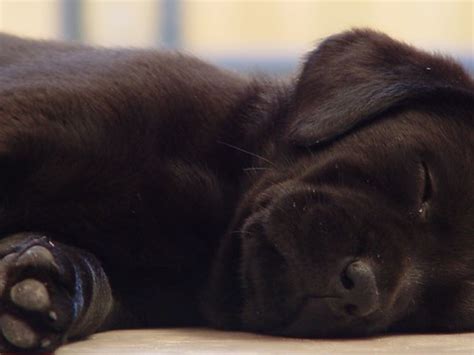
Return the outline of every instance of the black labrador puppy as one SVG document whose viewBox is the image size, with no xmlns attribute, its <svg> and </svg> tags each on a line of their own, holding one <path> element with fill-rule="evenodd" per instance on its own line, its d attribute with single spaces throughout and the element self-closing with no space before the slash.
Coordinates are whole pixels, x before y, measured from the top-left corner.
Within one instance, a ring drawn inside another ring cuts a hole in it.
<svg viewBox="0 0 474 355">
<path fill-rule="evenodd" d="M 371 30 L 355 30 L 329 37 L 307 56 L 299 76 L 293 81 L 279 83 L 265 78 L 244 78 L 185 55 L 144 50 L 118 50 L 0 36 L 0 312 L 0 351 L 53 349 L 64 342 L 104 329 L 174 325 L 205 325 L 282 335 L 311 337 L 368 335 L 383 331 L 457 331 L 474 329 L 474 80 L 451 59 L 422 52 Z"/>
</svg>

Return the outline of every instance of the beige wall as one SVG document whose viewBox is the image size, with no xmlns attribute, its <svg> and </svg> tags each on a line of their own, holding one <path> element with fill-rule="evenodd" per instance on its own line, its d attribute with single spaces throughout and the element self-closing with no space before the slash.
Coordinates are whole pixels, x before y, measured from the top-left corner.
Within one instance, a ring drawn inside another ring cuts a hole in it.
<svg viewBox="0 0 474 355">
<path fill-rule="evenodd" d="M 59 0 L 0 0 L 0 31 L 4 31 L 25 36 L 41 38 L 53 38 L 58 36 L 60 30 L 58 18 L 59 14 Z"/>
<path fill-rule="evenodd" d="M 156 39 L 158 35 L 159 18 L 158 14 L 159 6 L 155 0 L 116 1 L 106 0 L 84 0 L 83 15 L 84 40 L 95 44 L 110 45 L 116 45 L 151 46 L 156 44 Z"/>
<path fill-rule="evenodd" d="M 185 42 L 189 48 L 200 51 L 211 51 L 216 50 L 232 52 L 243 48 L 254 51 L 268 50 L 275 51 L 290 50 L 306 48 L 316 40 L 333 33 L 353 27 L 370 27 L 384 31 L 394 36 L 425 47 L 472 51 L 473 41 L 473 1 L 240 1 L 222 0 L 220 1 L 189 1 L 184 9 L 185 29 Z"/>
<path fill-rule="evenodd" d="M 398 38 L 420 46 L 457 52 L 465 56 L 473 56 L 473 1 L 306 1 L 292 0 L 282 1 L 218 0 L 208 1 L 189 0 L 182 2 L 183 34 L 183 46 L 196 53 L 227 54 L 293 53 L 308 49 L 317 40 L 332 33 L 356 26 L 366 26 L 382 30 Z M 159 6 L 156 0 L 83 0 L 83 40 L 98 44 L 148 46 L 157 44 L 159 36 Z M 60 0 L 0 0 L 0 30 L 33 37 L 50 38 L 60 37 Z"/>
</svg>

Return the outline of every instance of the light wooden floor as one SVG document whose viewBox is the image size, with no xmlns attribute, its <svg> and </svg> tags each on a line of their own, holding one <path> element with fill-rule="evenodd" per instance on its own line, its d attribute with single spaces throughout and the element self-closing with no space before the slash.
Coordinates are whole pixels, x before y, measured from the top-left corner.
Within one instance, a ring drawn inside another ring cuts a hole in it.
<svg viewBox="0 0 474 355">
<path fill-rule="evenodd" d="M 474 354 L 474 333 L 430 335 L 392 335 L 367 339 L 345 340 L 323 340 L 293 339 L 264 336 L 246 333 L 232 332 L 226 332 L 204 329 L 159 329 L 155 330 L 132 330 L 108 332 L 93 335 L 90 339 L 64 346 L 57 351 L 55 355 L 77 355 L 100 354 L 114 355 L 135 354 L 145 355 L 158 354 L 209 354 L 213 355 L 240 354 L 263 354 L 272 355 L 279 354 L 283 355 L 298 354 L 387 354 L 407 355 L 416 354 Z"/>
</svg>

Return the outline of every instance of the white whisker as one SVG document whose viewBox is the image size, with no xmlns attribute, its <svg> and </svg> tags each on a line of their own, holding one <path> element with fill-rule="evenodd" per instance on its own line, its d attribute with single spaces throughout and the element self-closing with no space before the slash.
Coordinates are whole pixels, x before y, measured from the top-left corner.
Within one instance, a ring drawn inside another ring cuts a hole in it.
<svg viewBox="0 0 474 355">
<path fill-rule="evenodd" d="M 219 144 L 221 144 L 227 146 L 236 150 L 247 154 L 262 160 L 268 163 L 273 166 L 275 166 L 275 164 L 271 161 L 255 153 L 253 153 L 244 149 L 228 143 L 221 141 L 216 142 Z"/>
</svg>

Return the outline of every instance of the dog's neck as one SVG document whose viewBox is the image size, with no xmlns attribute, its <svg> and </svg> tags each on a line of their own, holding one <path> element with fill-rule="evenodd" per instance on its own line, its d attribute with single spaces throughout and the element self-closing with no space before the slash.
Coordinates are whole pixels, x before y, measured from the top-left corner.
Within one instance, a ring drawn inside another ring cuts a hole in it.
<svg viewBox="0 0 474 355">
<path fill-rule="evenodd" d="M 272 81 L 265 78 L 260 78 L 249 83 L 244 93 L 235 105 L 236 108 L 231 116 L 224 119 L 225 123 L 222 135 L 217 138 L 218 150 L 223 152 L 225 159 L 224 165 L 231 165 L 239 179 L 245 192 L 266 170 L 274 167 L 272 159 L 278 146 L 277 140 L 283 125 L 279 124 L 286 116 L 289 104 L 291 86 L 286 83 Z"/>
</svg>

